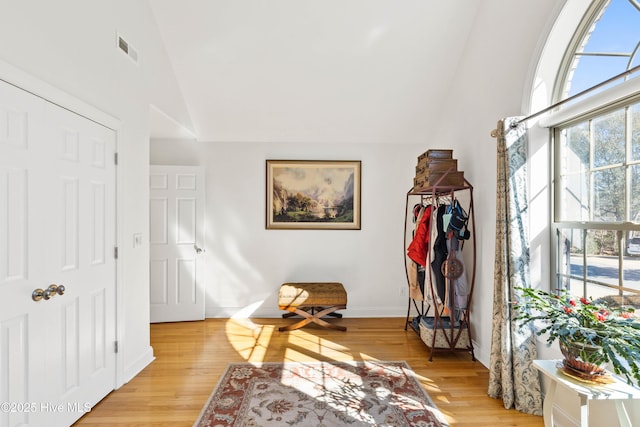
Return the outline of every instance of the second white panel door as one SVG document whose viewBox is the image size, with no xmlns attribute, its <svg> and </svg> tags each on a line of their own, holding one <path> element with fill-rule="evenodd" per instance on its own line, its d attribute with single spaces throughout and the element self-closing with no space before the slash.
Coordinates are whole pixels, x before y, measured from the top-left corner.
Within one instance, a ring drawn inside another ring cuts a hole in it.
<svg viewBox="0 0 640 427">
<path fill-rule="evenodd" d="M 151 322 L 164 322 L 200 320 L 204 319 L 205 305 L 205 294 L 200 260 L 204 251 L 204 173 L 202 167 L 188 166 L 163 166 L 153 165 L 150 170 L 150 286 Z"/>
</svg>

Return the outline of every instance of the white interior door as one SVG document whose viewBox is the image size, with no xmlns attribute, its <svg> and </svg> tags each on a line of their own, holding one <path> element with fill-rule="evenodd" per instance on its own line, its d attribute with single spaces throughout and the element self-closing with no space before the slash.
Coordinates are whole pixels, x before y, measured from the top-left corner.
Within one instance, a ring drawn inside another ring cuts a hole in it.
<svg viewBox="0 0 640 427">
<path fill-rule="evenodd" d="M 113 131 L 66 110 L 47 104 L 46 115 L 46 128 L 47 142 L 55 152 L 49 163 L 50 185 L 46 236 L 45 245 L 51 249 L 45 256 L 47 276 L 52 283 L 65 286 L 65 292 L 44 303 L 53 311 L 53 318 L 48 320 L 47 347 L 52 356 L 49 383 L 56 387 L 61 403 L 81 410 L 94 405 L 115 387 L 115 286 L 116 282 L 115 247 L 115 136 Z M 64 421 L 75 421 L 74 414 L 69 412 Z"/>
<path fill-rule="evenodd" d="M 116 267 L 113 252 L 115 245 L 115 137 L 114 132 L 82 117 L 2 82 L 0 86 L 0 219 L 0 318 L 0 405 L 0 427 L 17 426 L 69 426 L 115 387 L 115 301 Z M 52 285 L 58 286 L 58 292 L 47 292 Z"/>
<path fill-rule="evenodd" d="M 0 412 L 0 426 L 36 425 L 41 414 L 31 410 L 41 408 L 23 407 L 24 402 L 39 402 L 46 395 L 44 389 L 39 389 L 46 374 L 46 326 L 38 316 L 41 308 L 32 301 L 31 294 L 34 289 L 48 286 L 44 274 L 44 250 L 41 239 L 45 230 L 44 215 L 37 215 L 38 207 L 44 208 L 43 198 L 47 192 L 38 183 L 37 170 L 45 167 L 44 142 L 43 136 L 44 106 L 37 98 L 26 96 L 19 90 L 0 82 L 0 207 L 0 294 L 0 350 L 0 404 L 5 405 Z"/>
<path fill-rule="evenodd" d="M 205 311 L 205 294 L 199 260 L 204 249 L 204 172 L 202 168 L 193 166 L 165 166 L 151 165 L 150 172 L 150 299 L 151 322 L 161 322 L 203 320 Z"/>
</svg>

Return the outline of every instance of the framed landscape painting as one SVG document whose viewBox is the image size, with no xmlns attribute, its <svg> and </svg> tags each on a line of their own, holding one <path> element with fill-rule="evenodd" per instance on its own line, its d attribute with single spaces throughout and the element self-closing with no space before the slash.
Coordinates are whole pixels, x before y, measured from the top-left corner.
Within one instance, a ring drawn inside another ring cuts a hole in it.
<svg viewBox="0 0 640 427">
<path fill-rule="evenodd" d="M 361 161 L 276 160 L 266 160 L 266 229 L 327 229 L 360 230 Z"/>
</svg>

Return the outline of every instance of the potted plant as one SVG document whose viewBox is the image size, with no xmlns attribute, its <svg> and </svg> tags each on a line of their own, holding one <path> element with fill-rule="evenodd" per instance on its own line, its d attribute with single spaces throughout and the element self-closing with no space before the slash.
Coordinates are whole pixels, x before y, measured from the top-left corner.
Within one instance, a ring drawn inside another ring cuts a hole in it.
<svg viewBox="0 0 640 427">
<path fill-rule="evenodd" d="M 640 384 L 640 324 L 633 307 L 611 306 L 602 300 L 592 300 L 584 298 L 576 298 L 563 291 L 557 294 L 530 288 L 515 288 L 519 298 L 514 305 L 516 312 L 515 320 L 523 325 L 535 322 L 537 335 L 548 334 L 547 342 L 551 343 L 558 340 L 565 359 L 563 362 L 568 368 L 584 372 L 588 375 L 598 375 L 604 373 L 603 364 L 610 363 L 615 373 L 624 376 L 629 384 Z"/>
</svg>

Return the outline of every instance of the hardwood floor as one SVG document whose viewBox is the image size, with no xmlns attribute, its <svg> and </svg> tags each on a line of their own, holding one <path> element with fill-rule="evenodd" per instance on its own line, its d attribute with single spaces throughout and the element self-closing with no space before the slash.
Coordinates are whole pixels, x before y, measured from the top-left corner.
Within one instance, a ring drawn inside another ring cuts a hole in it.
<svg viewBox="0 0 640 427">
<path fill-rule="evenodd" d="M 453 427 L 501 426 L 543 427 L 543 418 L 503 409 L 502 401 L 487 397 L 488 370 L 479 362 L 473 362 L 468 352 L 436 352 L 432 362 L 428 362 L 429 350 L 413 330 L 404 331 L 404 318 L 348 319 L 329 320 L 348 327 L 346 332 L 323 329 L 314 325 L 290 332 L 278 332 L 277 327 L 291 323 L 294 319 L 210 319 L 200 322 L 151 324 L 151 342 L 157 359 L 128 383 L 108 396 L 74 425 L 81 426 L 173 426 L 191 426 L 216 385 L 228 362 L 239 361 L 271 362 L 329 360 L 347 361 L 354 360 L 405 360 L 412 368 L 429 394 Z"/>
</svg>

